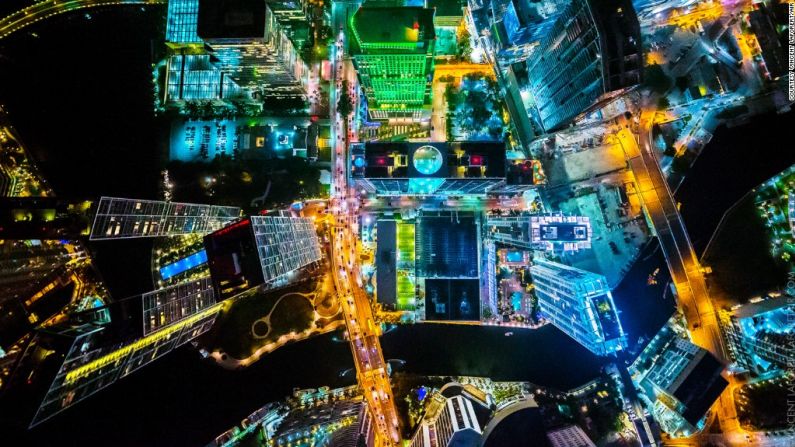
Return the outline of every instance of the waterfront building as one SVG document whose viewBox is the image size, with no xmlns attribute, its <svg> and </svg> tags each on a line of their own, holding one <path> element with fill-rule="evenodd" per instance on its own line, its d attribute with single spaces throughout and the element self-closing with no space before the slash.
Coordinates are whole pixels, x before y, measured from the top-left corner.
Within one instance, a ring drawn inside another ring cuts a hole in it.
<svg viewBox="0 0 795 447">
<path fill-rule="evenodd" d="M 557 130 L 570 123 L 574 118 L 590 109 L 598 102 L 618 94 L 640 83 L 642 67 L 642 50 L 639 24 L 631 2 L 626 0 L 616 2 L 607 0 L 574 0 L 555 19 L 553 25 L 544 31 L 544 35 L 532 57 L 526 61 L 527 91 L 529 95 L 525 102 L 528 112 L 546 132 Z"/>
<path fill-rule="evenodd" d="M 505 185 L 505 142 L 448 142 L 408 143 L 404 142 L 384 143 L 354 144 L 351 149 L 352 155 L 351 174 L 358 187 L 367 192 L 382 196 L 439 196 L 484 195 Z"/>
<path fill-rule="evenodd" d="M 795 334 L 795 304 L 785 297 L 768 297 L 764 299 L 754 299 L 750 303 L 736 306 L 730 310 L 720 309 L 719 314 L 729 350 L 734 361 L 740 369 L 761 373 L 776 369 L 786 369 L 795 363 L 795 351 L 789 342 Z"/>
<path fill-rule="evenodd" d="M 430 119 L 431 107 L 431 84 L 433 77 L 434 51 L 436 38 L 433 20 L 434 10 L 420 7 L 396 7 L 370 2 L 361 7 L 351 18 L 352 39 L 350 39 L 351 52 L 360 83 L 366 98 L 369 117 L 374 120 L 424 121 Z"/>
<path fill-rule="evenodd" d="M 456 383 L 449 383 L 442 387 L 438 392 L 431 396 L 425 412 L 411 441 L 410 447 L 476 447 L 481 445 L 484 426 L 490 415 L 488 404 L 490 397 L 471 385 L 463 385 Z M 477 397 L 484 396 L 483 400 Z"/>
<path fill-rule="evenodd" d="M 240 208 L 233 207 L 145 200 L 106 197 L 102 197 L 99 202 L 91 232 L 90 239 L 95 240 L 171 236 L 195 233 L 208 233 L 221 228 L 239 218 L 241 213 Z"/>
<path fill-rule="evenodd" d="M 707 412 L 729 383 L 721 375 L 725 367 L 712 354 L 690 342 L 684 328 L 673 318 L 656 334 L 630 366 L 628 370 L 640 397 L 663 431 L 674 437 L 688 437 L 703 428 Z"/>
<path fill-rule="evenodd" d="M 166 100 L 171 101 L 216 100 L 241 98 L 243 91 L 228 74 L 220 70 L 212 63 L 210 54 L 180 54 L 168 57 L 166 85 Z"/>
<path fill-rule="evenodd" d="M 487 224 L 491 232 L 489 237 L 498 242 L 516 247 L 554 252 L 573 252 L 591 248 L 592 230 L 589 216 L 573 216 L 561 214 L 534 214 L 522 213 L 518 215 L 506 216 L 492 216 L 488 218 Z"/>
<path fill-rule="evenodd" d="M 554 262 L 537 259 L 530 269 L 540 312 L 558 328 L 595 354 L 606 355 L 624 349 L 627 343 L 607 281 L 604 276 Z"/>
<path fill-rule="evenodd" d="M 167 44 L 173 48 L 178 48 L 191 45 L 200 45 L 203 43 L 196 33 L 198 21 L 199 7 L 199 0 L 169 0 L 167 14 L 166 35 L 165 39 Z"/>
<path fill-rule="evenodd" d="M 117 301 L 72 314 L 66 322 L 40 329 L 24 350 L 11 382 L 28 381 L 27 386 L 14 389 L 29 393 L 26 402 L 36 404 L 29 426 L 35 426 L 143 367 L 178 347 L 183 345 L 209 330 L 222 306 L 216 301 L 212 282 L 208 276 L 171 287 Z"/>
<path fill-rule="evenodd" d="M 772 80 L 776 80 L 787 74 L 787 53 L 778 32 L 777 27 L 784 26 L 783 20 L 778 24 L 775 15 L 766 4 L 760 2 L 753 10 L 748 13 L 750 27 L 756 37 L 761 53 L 761 65 L 767 78 Z"/>
<path fill-rule="evenodd" d="M 344 388 L 331 389 L 324 387 L 317 389 L 296 390 L 286 401 L 270 403 L 256 411 L 242 421 L 240 426 L 228 430 L 209 443 L 206 447 L 236 447 L 265 441 L 265 445 L 281 446 L 288 445 L 323 445 L 345 447 L 375 447 L 375 424 L 358 387 L 353 386 Z"/>
<path fill-rule="evenodd" d="M 322 254 L 319 241 L 313 221 L 308 218 L 293 217 L 286 213 L 282 212 L 265 216 L 253 216 L 245 218 L 206 236 L 204 240 L 211 275 L 220 295 L 225 298 L 233 296 L 259 285 L 265 284 L 272 285 L 286 283 L 300 269 L 321 260 Z"/>
</svg>

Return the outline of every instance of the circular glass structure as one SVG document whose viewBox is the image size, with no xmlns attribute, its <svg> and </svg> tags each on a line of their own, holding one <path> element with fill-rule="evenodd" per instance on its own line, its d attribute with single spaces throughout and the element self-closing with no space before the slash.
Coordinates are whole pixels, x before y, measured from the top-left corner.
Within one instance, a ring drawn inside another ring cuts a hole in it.
<svg viewBox="0 0 795 447">
<path fill-rule="evenodd" d="M 413 158 L 413 165 L 421 174 L 428 175 L 435 174 L 441 167 L 443 163 L 443 157 L 440 151 L 436 148 L 429 145 L 419 147 L 414 153 Z"/>
</svg>

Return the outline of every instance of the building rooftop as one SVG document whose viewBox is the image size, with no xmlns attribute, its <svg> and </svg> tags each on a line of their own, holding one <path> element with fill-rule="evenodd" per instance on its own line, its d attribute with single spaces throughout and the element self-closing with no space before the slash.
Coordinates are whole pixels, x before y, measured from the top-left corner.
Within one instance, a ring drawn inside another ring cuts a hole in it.
<svg viewBox="0 0 795 447">
<path fill-rule="evenodd" d="M 199 0 L 197 35 L 203 39 L 242 39 L 265 38 L 266 12 L 266 3 L 262 0 Z"/>
<path fill-rule="evenodd" d="M 673 394 L 685 407 L 682 417 L 695 426 L 724 390 L 728 383 L 721 375 L 724 366 L 711 355 L 707 354 L 700 358 L 676 389 Z"/>
<path fill-rule="evenodd" d="M 434 10 L 417 7 L 387 7 L 367 6 L 361 8 L 356 12 L 351 20 L 351 28 L 355 38 L 353 42 L 359 50 L 402 50 L 406 52 L 427 53 L 426 42 L 436 39 L 433 22 Z"/>
</svg>

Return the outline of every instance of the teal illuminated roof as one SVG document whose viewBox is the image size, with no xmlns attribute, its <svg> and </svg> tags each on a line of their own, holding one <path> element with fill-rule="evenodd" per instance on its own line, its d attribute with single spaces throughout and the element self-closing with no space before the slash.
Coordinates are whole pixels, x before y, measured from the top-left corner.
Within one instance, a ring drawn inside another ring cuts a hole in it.
<svg viewBox="0 0 795 447">
<path fill-rule="evenodd" d="M 354 15 L 351 20 L 351 26 L 354 36 L 354 50 L 369 52 L 373 50 L 398 50 L 405 52 L 428 53 L 431 41 L 435 40 L 435 34 L 433 20 L 434 10 L 417 7 L 361 7 Z"/>
</svg>

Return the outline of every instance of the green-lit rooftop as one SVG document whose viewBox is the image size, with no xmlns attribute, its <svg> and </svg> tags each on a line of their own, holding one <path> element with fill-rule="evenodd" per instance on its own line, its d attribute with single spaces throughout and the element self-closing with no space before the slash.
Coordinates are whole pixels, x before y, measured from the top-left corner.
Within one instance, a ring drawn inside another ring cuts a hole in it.
<svg viewBox="0 0 795 447">
<path fill-rule="evenodd" d="M 419 53 L 427 53 L 430 44 L 435 38 L 435 34 L 433 20 L 434 10 L 418 7 L 379 7 L 367 6 L 359 9 L 351 19 L 351 29 L 354 35 L 352 51 L 363 52 L 389 50 L 398 50 L 402 52 Z"/>
</svg>

